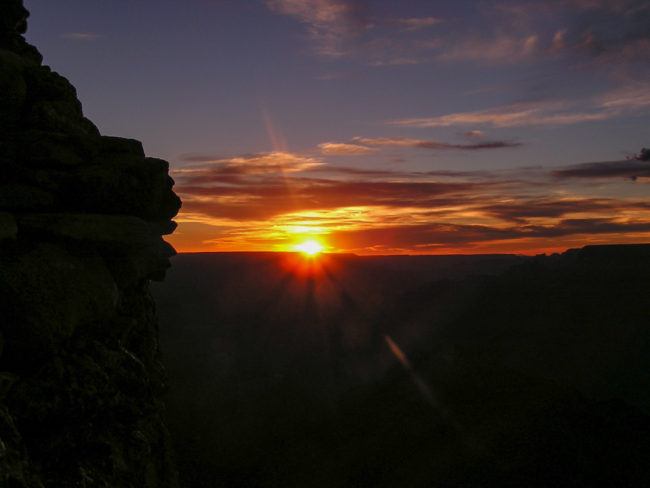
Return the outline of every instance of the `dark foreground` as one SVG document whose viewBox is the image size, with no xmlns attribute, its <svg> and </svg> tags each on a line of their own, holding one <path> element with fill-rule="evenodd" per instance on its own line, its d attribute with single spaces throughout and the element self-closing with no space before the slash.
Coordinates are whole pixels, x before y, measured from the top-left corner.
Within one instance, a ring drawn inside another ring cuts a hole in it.
<svg viewBox="0 0 650 488">
<path fill-rule="evenodd" d="M 291 254 L 189 254 L 177 256 L 165 282 L 153 286 L 160 319 L 162 351 L 170 377 L 167 413 L 183 483 L 188 487 L 319 487 L 650 486 L 650 368 L 650 331 L 647 302 L 650 279 L 650 246 L 588 247 L 558 256 L 524 258 L 512 256 L 384 257 L 325 256 L 311 263 Z"/>
</svg>

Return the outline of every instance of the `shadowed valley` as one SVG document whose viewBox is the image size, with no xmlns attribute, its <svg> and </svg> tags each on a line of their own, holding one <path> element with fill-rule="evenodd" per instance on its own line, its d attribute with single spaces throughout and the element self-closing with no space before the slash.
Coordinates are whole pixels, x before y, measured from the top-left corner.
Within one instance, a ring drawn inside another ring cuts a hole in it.
<svg viewBox="0 0 650 488">
<path fill-rule="evenodd" d="M 589 486 L 598 483 L 620 486 L 644 486 L 650 478 L 645 460 L 650 452 L 650 404 L 647 362 L 650 341 L 644 297 L 649 285 L 650 250 L 648 246 L 586 247 L 559 255 L 530 258 L 511 256 L 422 256 L 362 257 L 326 254 L 315 260 L 282 253 L 186 254 L 175 257 L 166 281 L 153 287 L 161 322 L 161 343 L 170 378 L 167 409 L 181 474 L 186 486 Z"/>
</svg>

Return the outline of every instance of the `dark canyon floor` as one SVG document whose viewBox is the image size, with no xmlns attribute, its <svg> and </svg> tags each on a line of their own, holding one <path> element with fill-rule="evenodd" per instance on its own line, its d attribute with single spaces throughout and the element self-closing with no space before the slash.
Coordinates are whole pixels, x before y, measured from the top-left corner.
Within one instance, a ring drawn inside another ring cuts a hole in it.
<svg viewBox="0 0 650 488">
<path fill-rule="evenodd" d="M 650 323 L 647 310 L 647 295 L 650 283 L 650 246 L 592 246 L 552 256 L 408 256 L 360 257 L 349 255 L 322 255 L 313 261 L 294 254 L 270 253 L 181 254 L 175 258 L 165 282 L 152 286 L 158 309 L 162 350 L 169 375 L 167 414 L 182 481 L 188 487 L 286 487 L 643 486 L 650 484 L 650 369 Z"/>
</svg>

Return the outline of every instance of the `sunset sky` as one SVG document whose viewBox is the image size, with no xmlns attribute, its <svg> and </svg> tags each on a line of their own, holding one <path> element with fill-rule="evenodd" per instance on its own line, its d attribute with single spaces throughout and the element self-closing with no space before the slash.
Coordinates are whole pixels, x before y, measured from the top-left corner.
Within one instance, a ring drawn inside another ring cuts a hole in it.
<svg viewBox="0 0 650 488">
<path fill-rule="evenodd" d="M 650 0 L 449 1 L 433 0 L 24 0 L 31 13 L 26 39 L 40 49 L 45 63 L 74 83 L 86 114 L 104 134 L 141 139 L 147 155 L 168 159 L 182 203 L 177 230 L 168 240 L 180 251 L 287 250 L 311 237 L 328 251 L 364 254 L 424 253 L 553 252 L 589 244 L 650 242 L 650 150 L 650 95 Z"/>
</svg>

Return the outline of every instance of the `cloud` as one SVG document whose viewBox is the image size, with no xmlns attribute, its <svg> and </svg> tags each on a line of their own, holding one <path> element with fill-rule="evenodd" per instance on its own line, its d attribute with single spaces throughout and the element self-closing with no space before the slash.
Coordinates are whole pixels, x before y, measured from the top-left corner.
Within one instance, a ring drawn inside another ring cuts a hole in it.
<svg viewBox="0 0 650 488">
<path fill-rule="evenodd" d="M 437 58 L 443 61 L 454 61 L 458 60 L 471 61 L 477 61 L 482 63 L 491 62 L 501 62 L 514 63 L 526 58 L 530 57 L 537 52 L 540 40 L 537 35 L 532 34 L 520 37 L 516 37 L 501 35 L 494 39 L 487 41 L 484 39 L 472 39 L 448 44 Z"/>
<path fill-rule="evenodd" d="M 500 227 L 480 225 L 430 223 L 417 225 L 409 225 L 337 231 L 332 233 L 331 240 L 337 247 L 362 251 L 387 249 L 416 252 L 432 251 L 451 248 L 453 250 L 462 249 L 469 250 L 493 243 L 501 245 L 506 241 L 519 242 L 520 246 L 525 245 L 520 241 L 528 241 L 529 246 L 531 240 L 555 239 L 576 236 L 612 234 L 646 233 L 650 232 L 650 222 L 618 222 L 612 219 L 568 219 L 551 226 L 522 226 Z"/>
<path fill-rule="evenodd" d="M 347 39 L 363 29 L 366 25 L 363 14 L 363 10 L 357 2 L 342 0 L 266 0 L 266 4 L 271 11 L 294 17 L 308 26 L 309 34 L 313 41 L 317 43 L 319 52 L 324 55 L 336 57 L 345 54 L 344 44 Z"/>
<path fill-rule="evenodd" d="M 317 159 L 296 154 L 264 153 L 205 161 L 174 172 L 176 188 L 185 202 L 178 221 L 212 226 L 211 249 L 266 249 L 291 242 L 297 229 L 318 234 L 332 249 L 360 253 L 411 252 L 496 252 L 557 249 L 592 242 L 639 242 L 650 239 L 650 203 L 643 199 L 622 196 L 617 198 L 598 196 L 600 189 L 580 182 L 580 178 L 625 177 L 615 185 L 633 185 L 631 175 L 642 175 L 639 169 L 649 170 L 646 151 L 641 150 L 637 159 L 567 166 L 554 171 L 484 172 L 439 171 L 419 172 L 391 171 L 327 165 Z M 393 138 L 357 138 L 361 144 L 410 145 L 417 140 Z"/>
<path fill-rule="evenodd" d="M 498 2 L 468 2 L 464 16 L 448 19 L 440 16 L 440 6 L 431 1 L 418 17 L 404 15 L 406 7 L 394 7 L 392 15 L 372 2 L 357 0 L 264 0 L 271 12 L 292 17 L 305 25 L 309 36 L 320 54 L 335 58 L 353 57 L 370 66 L 403 66 L 427 63 L 454 62 L 481 64 L 510 64 L 556 60 L 567 61 L 577 66 L 597 66 L 611 75 L 612 71 L 645 64 L 650 56 L 650 6 L 646 0 L 574 0 L 564 1 L 502 0 Z M 635 79 L 647 79 L 647 70 L 640 70 Z"/>
<path fill-rule="evenodd" d="M 204 156 L 190 156 L 186 158 L 192 161 L 203 161 L 203 163 L 196 166 L 192 166 L 172 171 L 173 174 L 187 177 L 218 174 L 221 178 L 225 175 L 243 175 L 272 174 L 303 171 L 322 165 L 322 162 L 314 158 L 283 152 L 270 152 L 212 160 L 206 160 Z"/>
<path fill-rule="evenodd" d="M 603 10 L 608 12 L 621 13 L 628 15 L 633 14 L 641 10 L 650 8 L 645 0 L 618 0 L 614 1 L 610 0 L 568 0 L 567 4 L 572 4 L 584 10 Z"/>
<path fill-rule="evenodd" d="M 373 152 L 373 149 L 366 146 L 356 144 L 324 142 L 318 145 L 324 155 L 364 155 Z"/>
<path fill-rule="evenodd" d="M 604 162 L 585 163 L 562 169 L 553 171 L 552 175 L 558 178 L 627 178 L 634 181 L 638 178 L 650 178 L 650 165 L 647 159 L 637 159 L 633 160 L 628 160 Z M 647 154 L 642 152 L 641 157 L 647 157 Z"/>
<path fill-rule="evenodd" d="M 538 125 L 550 125 L 554 126 L 569 125 L 585 122 L 603 120 L 618 115 L 618 111 L 595 110 L 591 111 L 563 111 L 559 110 L 559 104 L 541 104 L 537 107 L 531 103 L 516 103 L 510 105 L 489 109 L 448 114 L 440 116 L 404 119 L 392 121 L 391 125 L 407 127 L 418 127 L 422 128 L 470 125 L 481 125 L 501 128 L 506 127 L 516 127 Z"/>
<path fill-rule="evenodd" d="M 618 65 L 631 63 L 640 61 L 646 64 L 650 53 L 650 32 L 647 27 L 650 20 L 650 4 L 644 0 L 623 0 L 610 2 L 598 0 L 576 0 L 566 5 L 576 7 L 570 20 L 569 29 L 565 34 L 564 47 L 575 53 L 601 59 L 604 68 L 612 69 L 612 64 Z"/>
<path fill-rule="evenodd" d="M 345 56 L 358 58 L 365 64 L 375 66 L 417 64 L 432 61 L 431 57 L 422 56 L 423 52 L 431 51 L 440 41 L 436 39 L 424 39 L 418 34 L 432 26 L 443 23 L 443 19 L 432 15 L 406 17 L 398 16 L 387 16 L 383 13 L 378 13 L 374 3 L 360 0 L 265 0 L 267 7 L 273 12 L 293 17 L 306 26 L 309 37 L 315 45 L 317 53 L 332 58 L 339 58 Z"/>
<path fill-rule="evenodd" d="M 423 140 L 397 137 L 389 138 L 372 138 L 354 137 L 351 142 L 371 146 L 385 146 L 408 147 L 432 149 L 445 150 L 473 150 L 492 149 L 518 147 L 521 143 L 506 141 L 484 141 L 471 144 L 455 144 L 445 143 L 433 140 Z"/>
<path fill-rule="evenodd" d="M 515 1 L 503 0 L 498 2 L 487 2 L 470 4 L 471 14 L 467 18 L 478 18 L 476 22 L 455 24 L 453 32 L 447 31 L 435 59 L 442 61 L 499 64 L 511 64 L 529 61 L 542 62 L 559 59 L 580 66 L 605 70 L 610 76 L 612 71 L 639 63 L 646 64 L 650 54 L 650 32 L 647 27 L 650 20 L 650 4 L 645 0 L 623 0 L 619 1 L 595 0 Z M 647 79 L 647 71 L 636 78 Z"/>
<path fill-rule="evenodd" d="M 599 105 L 604 109 L 608 110 L 616 114 L 642 110 L 650 106 L 650 82 L 637 82 L 630 83 L 600 95 L 595 101 Z"/>
<path fill-rule="evenodd" d="M 469 140 L 474 140 L 481 139 L 485 136 L 485 132 L 480 130 L 471 130 L 462 134 L 463 137 Z"/>
<path fill-rule="evenodd" d="M 62 38 L 74 40 L 90 41 L 99 39 L 103 36 L 93 33 L 87 33 L 77 32 L 75 33 L 66 33 L 61 35 Z"/>
<path fill-rule="evenodd" d="M 433 140 L 426 140 L 398 137 L 385 137 L 377 138 L 355 137 L 348 142 L 343 143 L 327 142 L 318 145 L 323 155 L 364 155 L 369 154 L 375 151 L 380 147 L 402 147 L 421 148 L 439 150 L 479 150 L 490 149 L 509 148 L 521 146 L 521 143 L 509 141 L 490 141 L 488 140 L 476 142 L 469 144 L 454 144 L 441 142 Z M 470 137 L 475 140 L 480 139 L 481 131 L 472 131 L 473 136 Z"/>
<path fill-rule="evenodd" d="M 555 126 L 572 125 L 580 123 L 605 120 L 645 112 L 650 106 L 650 83 L 645 82 L 632 82 L 603 93 L 587 98 L 570 101 L 538 100 L 518 102 L 494 108 L 429 117 L 412 118 L 397 120 L 388 123 L 395 126 L 424 128 L 433 127 L 462 126 L 470 125 L 499 127 L 544 126 Z"/>
<path fill-rule="evenodd" d="M 640 161 L 650 161 L 650 149 L 646 148 L 642 148 L 640 152 L 635 156 L 636 159 Z"/>
<path fill-rule="evenodd" d="M 316 26 L 323 25 L 338 24 L 347 22 L 350 18 L 354 9 L 351 2 L 343 0 L 267 0 L 266 3 L 269 8 L 280 13 L 297 17 L 303 22 Z"/>
<path fill-rule="evenodd" d="M 381 179 L 409 178 L 413 173 L 400 173 L 388 170 L 365 169 L 342 166 L 325 165 L 308 170 L 311 173 L 328 173 L 332 175 L 340 175 L 364 178 L 373 178 L 374 180 Z"/>
<path fill-rule="evenodd" d="M 467 182 L 458 183 L 448 182 L 416 181 L 348 181 L 319 178 L 297 178 L 265 177 L 262 181 L 252 178 L 236 180 L 225 178 L 218 172 L 187 175 L 177 175 L 175 191 L 183 197 L 185 211 L 202 212 L 215 217 L 238 219 L 251 219 L 270 218 L 286 212 L 302 210 L 328 210 L 347 207 L 435 208 L 442 205 L 457 204 L 457 200 L 449 201 L 446 196 L 452 194 L 463 194 L 465 200 L 471 199 L 469 194 L 484 185 Z"/>
<path fill-rule="evenodd" d="M 650 203 L 639 201 L 625 201 L 609 198 L 568 198 L 543 198 L 529 199 L 523 198 L 506 202 L 498 202 L 483 206 L 478 209 L 503 221 L 520 223 L 524 223 L 540 219 L 548 220 L 560 218 L 570 214 L 596 214 L 617 212 L 622 213 L 629 211 L 633 212 L 640 211 L 645 212 L 650 211 Z"/>
</svg>

